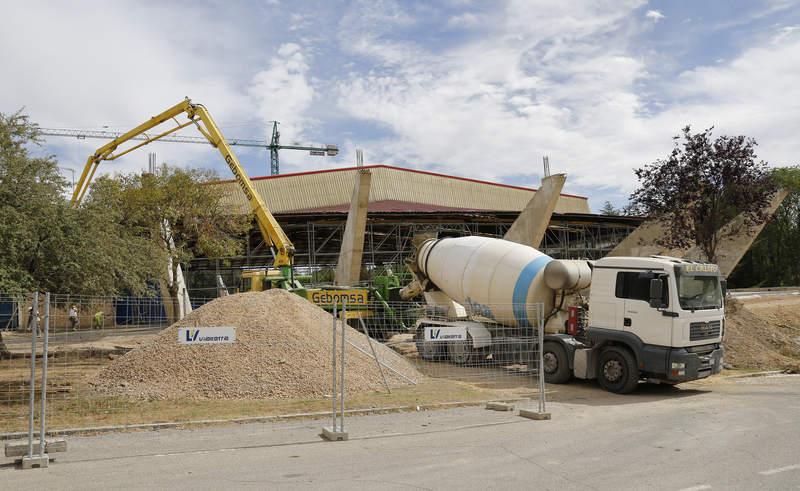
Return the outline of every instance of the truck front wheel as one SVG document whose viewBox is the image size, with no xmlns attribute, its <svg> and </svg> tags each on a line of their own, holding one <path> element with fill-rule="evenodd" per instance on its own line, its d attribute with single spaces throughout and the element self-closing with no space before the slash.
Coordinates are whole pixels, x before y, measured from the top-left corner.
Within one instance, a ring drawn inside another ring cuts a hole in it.
<svg viewBox="0 0 800 491">
<path fill-rule="evenodd" d="M 561 384 L 568 382 L 572 375 L 570 371 L 568 358 L 565 349 L 559 344 L 552 342 L 544 343 L 543 354 L 543 369 L 546 383 Z"/>
<path fill-rule="evenodd" d="M 633 356 L 627 349 L 615 346 L 610 346 L 603 349 L 599 357 L 597 375 L 599 385 L 604 389 L 610 392 L 621 394 L 626 394 L 632 392 L 637 388 L 639 379 L 639 371 Z"/>
</svg>

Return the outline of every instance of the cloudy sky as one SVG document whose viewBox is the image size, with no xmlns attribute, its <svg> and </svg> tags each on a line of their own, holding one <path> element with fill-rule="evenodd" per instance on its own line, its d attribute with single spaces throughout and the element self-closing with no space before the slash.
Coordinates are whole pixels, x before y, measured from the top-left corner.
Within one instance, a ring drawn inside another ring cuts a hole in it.
<svg viewBox="0 0 800 491">
<path fill-rule="evenodd" d="M 539 185 L 543 155 L 549 155 L 552 171 L 568 173 L 567 191 L 587 195 L 596 210 L 607 199 L 621 206 L 636 183 L 631 169 L 666 155 L 680 127 L 689 124 L 698 130 L 713 125 L 718 133 L 749 135 L 759 140 L 759 156 L 776 166 L 800 162 L 800 2 L 777 0 L 729 0 L 485 1 L 455 0 L 435 2 L 387 0 L 357 1 L 190 1 L 160 2 L 19 2 L 4 8 L 0 41 L 3 57 L 0 80 L 0 113 L 23 108 L 40 126 L 125 131 L 187 96 L 206 105 L 228 137 L 267 139 L 271 120 L 281 121 L 283 142 L 337 143 L 342 150 L 337 158 L 312 157 L 300 152 L 281 152 L 282 172 L 352 166 L 356 148 L 363 148 L 366 162 L 412 167 L 527 186 Z M 161 162 L 214 168 L 227 177 L 224 163 L 211 147 L 164 143 L 150 146 Z M 55 154 L 63 167 L 81 169 L 87 155 L 103 142 L 52 137 L 37 152 Z M 251 176 L 268 174 L 268 155 L 261 149 L 241 149 L 240 156 Z M 102 168 L 109 172 L 146 169 L 148 151 L 143 149 Z"/>
</svg>

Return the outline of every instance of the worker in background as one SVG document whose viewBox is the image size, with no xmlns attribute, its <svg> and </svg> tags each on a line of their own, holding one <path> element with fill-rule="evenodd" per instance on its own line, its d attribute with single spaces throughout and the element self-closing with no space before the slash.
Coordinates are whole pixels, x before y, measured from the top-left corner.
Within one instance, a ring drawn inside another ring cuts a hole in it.
<svg viewBox="0 0 800 491">
<path fill-rule="evenodd" d="M 71 331 L 77 331 L 79 325 L 78 308 L 73 304 L 70 308 L 68 312 L 68 316 L 70 324 Z"/>
<path fill-rule="evenodd" d="M 103 311 L 99 311 L 94 314 L 93 323 L 93 328 L 96 329 L 103 329 L 104 325 L 104 315 Z"/>
<path fill-rule="evenodd" d="M 26 331 L 31 332 L 36 329 L 38 333 L 38 325 L 40 321 L 40 317 L 38 314 L 34 317 L 33 311 L 33 307 L 28 307 L 28 318 L 27 322 Z"/>
</svg>

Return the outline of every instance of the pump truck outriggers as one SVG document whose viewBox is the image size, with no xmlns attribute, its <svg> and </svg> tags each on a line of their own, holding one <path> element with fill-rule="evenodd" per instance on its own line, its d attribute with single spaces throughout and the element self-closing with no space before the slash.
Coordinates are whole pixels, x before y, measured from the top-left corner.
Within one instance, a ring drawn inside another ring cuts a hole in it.
<svg viewBox="0 0 800 491">
<path fill-rule="evenodd" d="M 594 379 L 606 390 L 617 393 L 632 393 L 640 381 L 673 384 L 699 379 L 721 371 L 723 359 L 724 309 L 724 284 L 717 265 L 662 256 L 642 257 L 607 257 L 594 261 L 556 260 L 528 246 L 493 238 L 472 236 L 456 238 L 430 239 L 420 245 L 409 265 L 424 293 L 430 310 L 448 313 L 444 317 L 428 316 L 417 320 L 415 334 L 418 351 L 423 358 L 464 364 L 479 359 L 502 363 L 517 340 L 531 333 L 536 322 L 543 322 L 543 373 L 549 383 L 567 383 L 571 378 Z M 519 346 L 520 351 L 531 347 Z"/>
<path fill-rule="evenodd" d="M 243 283 L 246 291 L 260 291 L 273 288 L 279 288 L 289 290 L 324 308 L 331 309 L 335 300 L 340 305 L 345 298 L 348 302 L 348 318 L 362 317 L 368 324 L 373 315 L 390 320 L 397 319 L 392 309 L 375 289 L 355 287 L 349 288 L 305 288 L 295 276 L 293 261 L 295 249 L 291 241 L 272 214 L 250 180 L 239 160 L 206 108 L 186 98 L 184 100 L 102 146 L 89 157 L 73 192 L 71 202 L 74 207 L 81 202 L 100 163 L 117 159 L 139 148 L 192 125 L 220 152 L 246 197 L 264 240 L 271 250 L 274 260 L 271 267 L 244 268 L 242 272 Z M 175 123 L 174 127 L 150 137 L 146 132 L 171 120 Z M 143 141 L 123 150 L 119 149 L 121 145 L 141 135 L 145 137 Z M 177 118 L 183 114 L 189 119 L 181 123 Z M 375 309 L 383 310 L 376 313 Z"/>
</svg>

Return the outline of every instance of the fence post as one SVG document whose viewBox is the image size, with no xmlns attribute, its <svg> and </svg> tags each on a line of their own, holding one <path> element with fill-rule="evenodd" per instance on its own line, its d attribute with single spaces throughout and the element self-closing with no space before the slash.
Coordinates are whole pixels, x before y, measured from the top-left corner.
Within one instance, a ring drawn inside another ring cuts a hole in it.
<svg viewBox="0 0 800 491">
<path fill-rule="evenodd" d="M 36 340 L 38 329 L 38 292 L 34 292 L 32 303 L 32 312 L 30 317 L 28 326 L 31 330 L 31 356 L 30 379 L 29 414 L 28 437 L 28 458 L 33 458 L 33 440 L 34 426 L 35 404 L 35 382 L 36 360 Z"/>
<path fill-rule="evenodd" d="M 519 409 L 519 416 L 535 420 L 547 420 L 551 419 L 550 413 L 546 412 L 545 385 L 545 378 L 543 354 L 544 340 L 544 308 L 543 304 L 538 304 L 536 318 L 538 324 L 535 330 L 535 356 L 537 366 L 535 372 L 538 378 L 538 411 L 523 409 Z"/>
<path fill-rule="evenodd" d="M 45 435 L 46 431 L 46 412 L 48 363 L 48 348 L 49 332 L 50 310 L 50 292 L 45 292 L 45 309 L 44 316 L 43 339 L 42 374 L 40 405 L 40 450 L 39 455 L 40 459 L 47 459 Z"/>
<path fill-rule="evenodd" d="M 40 415 L 41 430 L 40 428 L 40 447 L 38 455 L 34 455 L 34 442 L 35 394 L 36 339 L 39 330 L 38 313 L 39 292 L 34 292 L 31 314 L 31 358 L 29 416 L 28 439 L 28 451 L 27 455 L 23 456 L 21 463 L 23 469 L 38 468 L 48 467 L 49 458 L 44 452 L 45 443 L 43 434 L 44 432 L 44 405 Z M 43 381 L 42 394 L 46 389 L 44 385 L 46 382 L 46 351 L 44 355 L 45 361 L 43 364 Z M 49 309 L 46 305 L 45 310 L 45 315 L 49 316 Z M 49 293 L 45 298 L 49 305 Z"/>
<path fill-rule="evenodd" d="M 539 413 L 546 414 L 546 388 L 544 374 L 543 349 L 544 339 L 544 330 L 543 307 L 539 309 L 538 316 L 538 371 L 537 369 L 539 386 Z"/>
<path fill-rule="evenodd" d="M 345 363 L 346 341 L 346 331 L 347 325 L 346 321 L 347 307 L 347 301 L 345 297 L 342 304 L 342 308 L 341 323 L 342 327 L 341 344 L 341 363 L 340 404 L 340 415 L 341 421 L 339 427 L 339 433 L 345 433 L 344 424 L 344 413 L 345 391 Z"/>
<path fill-rule="evenodd" d="M 346 330 L 346 300 L 342 305 L 341 315 L 337 316 L 337 303 L 334 299 L 333 307 L 332 324 L 332 392 L 331 396 L 332 402 L 332 424 L 330 428 L 324 428 L 320 436 L 324 439 L 330 441 L 343 441 L 348 440 L 348 436 L 344 429 L 345 370 Z M 337 373 L 336 352 L 337 344 L 336 337 L 337 317 L 341 317 L 342 334 L 341 343 L 341 377 L 339 385 L 340 395 L 339 399 L 341 416 L 340 421 L 337 426 L 337 410 L 336 406 L 337 402 Z"/>
<path fill-rule="evenodd" d="M 332 404 L 332 424 L 331 428 L 335 433 L 337 424 L 336 407 L 336 387 L 337 383 L 336 370 L 336 338 L 337 316 L 337 303 L 334 299 L 333 311 L 332 334 L 332 392 L 331 396 Z"/>
</svg>

